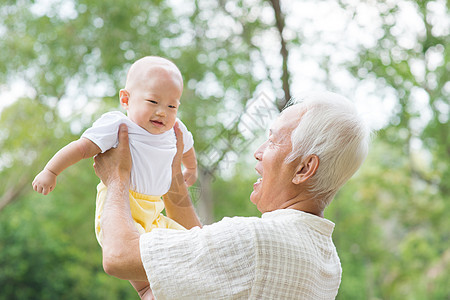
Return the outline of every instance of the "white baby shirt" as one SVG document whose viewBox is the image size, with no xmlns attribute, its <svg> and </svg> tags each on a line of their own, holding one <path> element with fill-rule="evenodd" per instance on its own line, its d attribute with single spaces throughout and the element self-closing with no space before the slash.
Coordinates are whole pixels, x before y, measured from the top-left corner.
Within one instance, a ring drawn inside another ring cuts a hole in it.
<svg viewBox="0 0 450 300">
<path fill-rule="evenodd" d="M 93 126 L 85 131 L 82 136 L 92 141 L 101 149 L 102 153 L 118 145 L 118 131 L 120 124 L 125 123 L 128 127 L 130 150 L 132 158 L 131 183 L 131 189 L 136 192 L 148 195 L 160 196 L 168 192 L 171 184 L 171 167 L 173 159 L 176 153 L 176 137 L 173 128 L 161 134 L 156 135 L 150 133 L 132 121 L 124 114 L 117 111 L 104 113 L 98 120 L 94 122 Z M 191 149 L 194 143 L 192 135 L 181 121 L 177 119 L 180 128 L 183 134 L 184 149 L 184 153 Z"/>
</svg>

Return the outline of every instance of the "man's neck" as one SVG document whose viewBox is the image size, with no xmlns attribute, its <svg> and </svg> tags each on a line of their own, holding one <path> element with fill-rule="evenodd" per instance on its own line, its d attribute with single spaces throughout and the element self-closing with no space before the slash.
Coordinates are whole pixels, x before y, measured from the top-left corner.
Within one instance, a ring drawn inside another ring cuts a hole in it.
<svg viewBox="0 0 450 300">
<path fill-rule="evenodd" d="M 320 199 L 317 198 L 308 193 L 301 193 L 285 202 L 280 208 L 285 209 L 294 209 L 315 215 L 323 218 L 324 216 L 323 211 L 320 207 L 319 202 L 320 204 Z"/>
</svg>

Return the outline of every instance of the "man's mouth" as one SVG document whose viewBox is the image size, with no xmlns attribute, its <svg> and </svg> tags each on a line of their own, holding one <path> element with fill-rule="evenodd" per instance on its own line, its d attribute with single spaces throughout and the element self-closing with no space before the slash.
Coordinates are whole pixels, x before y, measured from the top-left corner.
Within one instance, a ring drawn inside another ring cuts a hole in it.
<svg viewBox="0 0 450 300">
<path fill-rule="evenodd" d="M 258 175 L 260 175 L 261 177 L 257 179 L 253 186 L 255 187 L 260 184 L 261 184 L 261 183 L 263 180 L 262 175 L 260 171 L 256 168 L 255 169 Z"/>
<path fill-rule="evenodd" d="M 258 178 L 256 182 L 253 184 L 253 188 L 255 189 L 256 187 L 262 183 L 262 178 Z"/>
</svg>

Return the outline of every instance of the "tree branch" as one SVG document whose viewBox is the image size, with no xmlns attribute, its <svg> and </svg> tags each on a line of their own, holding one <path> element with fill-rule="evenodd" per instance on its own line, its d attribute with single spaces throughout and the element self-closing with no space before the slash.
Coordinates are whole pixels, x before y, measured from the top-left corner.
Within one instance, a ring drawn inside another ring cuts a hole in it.
<svg viewBox="0 0 450 300">
<path fill-rule="evenodd" d="M 278 30 L 280 37 L 281 44 L 281 48 L 280 52 L 283 60 L 282 65 L 282 78 L 283 88 L 285 99 L 279 105 L 280 111 L 284 107 L 287 102 L 291 97 L 289 82 L 288 61 L 288 52 L 285 40 L 283 36 L 283 32 L 285 27 L 285 21 L 284 14 L 282 13 L 279 0 L 270 0 L 271 3 L 274 10 L 276 22 L 276 26 Z"/>
<path fill-rule="evenodd" d="M 6 191 L 0 199 L 0 211 L 9 204 L 15 200 L 25 191 L 25 186 L 30 183 L 29 182 L 29 177 L 25 176 L 21 178 L 17 184 L 12 186 L 8 189 Z"/>
</svg>

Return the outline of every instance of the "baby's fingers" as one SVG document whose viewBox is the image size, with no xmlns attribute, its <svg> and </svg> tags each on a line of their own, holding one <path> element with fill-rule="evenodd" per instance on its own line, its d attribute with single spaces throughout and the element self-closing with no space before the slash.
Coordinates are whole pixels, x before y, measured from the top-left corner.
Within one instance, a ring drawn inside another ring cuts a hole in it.
<svg viewBox="0 0 450 300">
<path fill-rule="evenodd" d="M 32 184 L 33 188 L 34 191 L 39 192 L 40 185 L 35 181 L 37 180 L 34 180 Z"/>
<path fill-rule="evenodd" d="M 42 194 L 43 190 L 43 187 L 41 185 L 37 184 L 36 183 L 34 190 L 37 192 Z"/>
<path fill-rule="evenodd" d="M 44 184 L 37 182 L 33 182 L 33 190 L 39 193 L 44 195 L 48 195 L 54 188 L 54 186 L 48 186 L 45 184 Z"/>
</svg>

